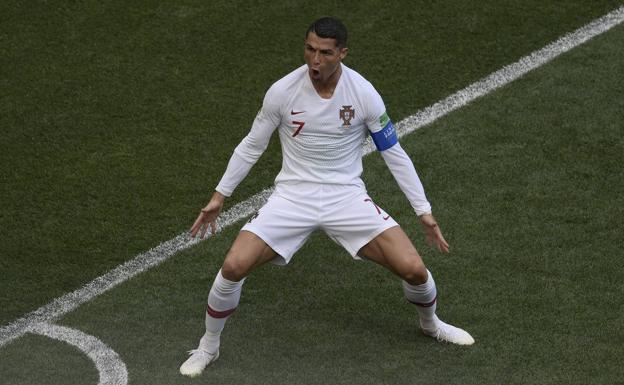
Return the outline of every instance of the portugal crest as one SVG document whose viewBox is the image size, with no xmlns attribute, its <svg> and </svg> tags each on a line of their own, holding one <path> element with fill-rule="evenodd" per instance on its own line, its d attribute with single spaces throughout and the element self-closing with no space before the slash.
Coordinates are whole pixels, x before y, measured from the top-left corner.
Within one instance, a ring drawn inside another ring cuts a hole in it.
<svg viewBox="0 0 624 385">
<path fill-rule="evenodd" d="M 347 106 L 343 105 L 341 110 L 339 112 L 340 119 L 344 120 L 343 121 L 343 126 L 351 126 L 350 121 L 354 118 L 355 114 L 355 112 L 351 105 Z"/>
</svg>

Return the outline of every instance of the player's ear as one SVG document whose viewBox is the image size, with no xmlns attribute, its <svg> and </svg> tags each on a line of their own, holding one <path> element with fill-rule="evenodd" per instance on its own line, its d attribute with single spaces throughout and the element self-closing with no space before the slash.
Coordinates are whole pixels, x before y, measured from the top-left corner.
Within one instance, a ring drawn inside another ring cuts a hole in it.
<svg viewBox="0 0 624 385">
<path fill-rule="evenodd" d="M 347 57 L 348 52 L 348 48 L 346 47 L 340 49 L 340 56 L 341 60 L 345 59 L 346 55 Z"/>
</svg>

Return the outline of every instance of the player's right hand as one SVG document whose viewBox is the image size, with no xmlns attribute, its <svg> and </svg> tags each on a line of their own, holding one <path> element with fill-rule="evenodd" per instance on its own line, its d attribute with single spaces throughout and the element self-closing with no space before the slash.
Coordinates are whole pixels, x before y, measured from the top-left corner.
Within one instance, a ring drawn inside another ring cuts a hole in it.
<svg viewBox="0 0 624 385">
<path fill-rule="evenodd" d="M 204 238 L 206 232 L 209 226 L 213 235 L 216 233 L 216 220 L 222 210 L 223 204 L 225 198 L 222 194 L 215 192 L 209 203 L 203 208 L 191 228 L 191 236 L 195 237 L 199 232 L 200 238 Z"/>
</svg>

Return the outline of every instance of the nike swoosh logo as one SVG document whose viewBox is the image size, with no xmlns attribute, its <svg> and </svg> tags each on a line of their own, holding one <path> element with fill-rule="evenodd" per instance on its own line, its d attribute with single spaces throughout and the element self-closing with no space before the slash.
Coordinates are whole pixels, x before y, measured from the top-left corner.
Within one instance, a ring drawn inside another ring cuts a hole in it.
<svg viewBox="0 0 624 385">
<path fill-rule="evenodd" d="M 306 112 L 304 111 L 299 111 L 295 112 L 294 110 L 291 110 L 291 115 L 295 115 L 300 114 Z"/>
</svg>

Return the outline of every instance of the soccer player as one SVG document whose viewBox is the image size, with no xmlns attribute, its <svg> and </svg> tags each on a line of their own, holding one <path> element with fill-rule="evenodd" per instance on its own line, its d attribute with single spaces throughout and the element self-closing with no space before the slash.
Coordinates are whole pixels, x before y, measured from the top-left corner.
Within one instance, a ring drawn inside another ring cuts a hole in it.
<svg viewBox="0 0 624 385">
<path fill-rule="evenodd" d="M 206 330 L 197 347 L 179 369 L 183 375 L 197 376 L 219 356 L 220 336 L 227 319 L 238 306 L 244 280 L 254 268 L 268 262 L 286 265 L 314 230 L 320 229 L 357 259 L 363 258 L 381 264 L 401 278 L 405 296 L 416 308 L 423 333 L 438 340 L 463 345 L 473 344 L 474 340 L 466 331 L 442 322 L 436 315 L 436 287 L 432 276 L 408 237 L 394 219 L 370 198 L 360 177 L 362 172 L 363 143 L 368 132 L 389 169 L 420 219 L 428 242 L 442 252 L 448 252 L 449 248 L 434 217 L 413 163 L 400 145 L 393 125 L 386 112 L 382 99 L 372 85 L 359 74 L 342 63 L 347 54 L 347 31 L 342 22 L 334 18 L 325 17 L 314 22 L 307 30 L 304 48 L 305 64 L 273 84 L 267 92 L 260 110 L 249 133 L 235 149 L 224 174 L 208 204 L 203 208 L 191 229 L 192 236 L 204 236 L 208 228 L 215 232 L 216 220 L 222 209 L 224 201 L 244 178 L 265 150 L 274 131 L 278 129 L 283 155 L 282 169 L 275 179 L 275 190 L 265 205 L 244 225 L 227 254 L 209 293 L 205 324 Z"/>
</svg>

